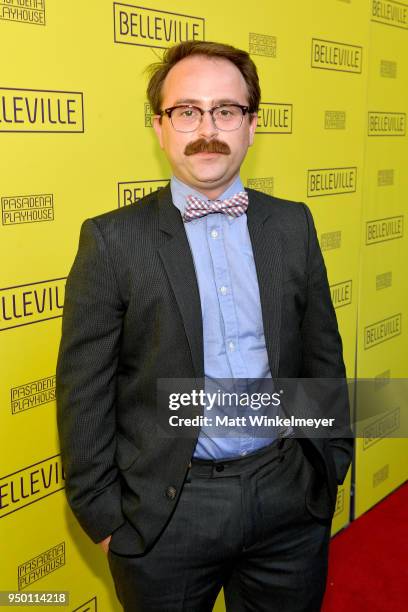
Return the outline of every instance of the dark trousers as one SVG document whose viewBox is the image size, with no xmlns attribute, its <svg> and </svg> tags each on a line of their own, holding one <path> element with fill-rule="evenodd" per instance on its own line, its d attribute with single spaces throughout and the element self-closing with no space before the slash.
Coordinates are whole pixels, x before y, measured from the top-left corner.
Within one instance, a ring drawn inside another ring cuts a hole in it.
<svg viewBox="0 0 408 612">
<path fill-rule="evenodd" d="M 299 440 L 288 437 L 245 457 L 224 461 L 193 460 L 174 512 L 152 549 L 142 555 L 124 557 L 109 551 L 108 557 L 117 595 L 126 612 L 211 612 L 219 591 L 223 586 L 227 612 L 316 612 L 320 611 L 326 583 L 331 521 L 320 521 L 309 513 L 305 504 L 305 493 L 313 468 L 304 455 Z"/>
</svg>

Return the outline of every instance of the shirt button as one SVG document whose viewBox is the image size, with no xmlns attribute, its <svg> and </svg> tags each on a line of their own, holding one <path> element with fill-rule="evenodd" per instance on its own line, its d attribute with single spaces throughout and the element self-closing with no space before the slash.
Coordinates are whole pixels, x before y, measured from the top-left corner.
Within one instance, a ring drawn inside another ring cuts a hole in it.
<svg viewBox="0 0 408 612">
<path fill-rule="evenodd" d="M 232 352 L 235 348 L 235 343 L 232 341 L 231 340 L 228 344 L 228 347 Z"/>
<path fill-rule="evenodd" d="M 173 486 L 168 486 L 166 490 L 166 497 L 171 500 L 175 499 L 177 492 L 176 488 Z"/>
<path fill-rule="evenodd" d="M 211 236 L 214 240 L 215 239 L 218 237 L 218 231 L 215 229 L 214 228 L 211 232 Z"/>
<path fill-rule="evenodd" d="M 222 295 L 226 295 L 228 291 L 228 288 L 226 286 L 222 286 L 221 288 L 220 286 L 220 292 Z"/>
</svg>

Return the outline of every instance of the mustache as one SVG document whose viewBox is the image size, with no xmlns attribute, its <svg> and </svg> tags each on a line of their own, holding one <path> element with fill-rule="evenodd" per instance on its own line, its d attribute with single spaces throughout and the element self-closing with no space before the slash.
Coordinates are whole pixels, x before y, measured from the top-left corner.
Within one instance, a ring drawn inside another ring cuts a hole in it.
<svg viewBox="0 0 408 612">
<path fill-rule="evenodd" d="M 188 156 L 203 152 L 214 153 L 219 153 L 227 155 L 231 152 L 230 148 L 228 144 L 221 141 L 214 139 L 215 140 L 206 141 L 203 137 L 197 140 L 188 144 L 185 149 L 184 154 Z"/>
</svg>

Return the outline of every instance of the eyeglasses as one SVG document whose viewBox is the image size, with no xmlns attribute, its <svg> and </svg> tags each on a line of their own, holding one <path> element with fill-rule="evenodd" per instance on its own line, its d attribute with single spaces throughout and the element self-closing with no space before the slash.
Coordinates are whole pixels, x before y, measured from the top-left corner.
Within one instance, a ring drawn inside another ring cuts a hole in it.
<svg viewBox="0 0 408 612">
<path fill-rule="evenodd" d="M 236 104 L 224 104 L 205 110 L 193 105 L 188 104 L 186 105 L 180 105 L 161 110 L 159 114 L 162 117 L 165 113 L 169 118 L 175 130 L 181 132 L 192 132 L 197 129 L 202 120 L 204 113 L 208 112 L 211 116 L 214 124 L 217 129 L 224 131 L 231 131 L 239 129 L 241 127 L 244 115 L 249 112 L 249 107 Z"/>
</svg>

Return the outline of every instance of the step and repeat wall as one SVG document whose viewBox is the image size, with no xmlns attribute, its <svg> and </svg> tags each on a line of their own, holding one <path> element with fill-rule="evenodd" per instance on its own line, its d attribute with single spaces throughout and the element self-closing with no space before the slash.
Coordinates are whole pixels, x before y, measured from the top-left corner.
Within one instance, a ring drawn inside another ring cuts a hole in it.
<svg viewBox="0 0 408 612">
<path fill-rule="evenodd" d="M 171 174 L 152 130 L 152 112 L 146 98 L 145 66 L 158 59 L 163 49 L 186 38 L 222 41 L 248 50 L 259 68 L 262 92 L 256 140 L 241 170 L 245 185 L 277 196 L 307 202 L 312 209 L 326 265 L 342 337 L 348 378 L 378 379 L 379 392 L 407 374 L 408 343 L 403 322 L 407 315 L 405 212 L 408 191 L 406 118 L 408 94 L 408 3 L 383 0 L 262 1 L 244 8 L 234 1 L 195 3 L 185 1 L 113 2 L 109 0 L 0 0 L 0 119 L 1 285 L 0 338 L 1 361 L 0 410 L 2 452 L 0 470 L 0 591 L 69 591 L 68 610 L 119 610 L 104 553 L 83 534 L 66 503 L 56 425 L 55 368 L 61 330 L 65 281 L 78 246 L 79 230 L 84 219 L 118 207 L 133 205 L 144 195 L 165 186 Z M 400 432 L 402 407 L 392 403 L 386 413 L 362 426 L 353 466 L 339 491 L 333 526 L 333 535 L 406 480 L 407 443 Z M 359 385 L 352 398 L 353 413 L 359 418 Z M 224 611 L 222 592 L 214 609 Z"/>
<path fill-rule="evenodd" d="M 402 379 L 408 378 L 408 344 L 406 330 L 408 299 L 408 279 L 406 265 L 408 258 L 408 246 L 405 234 L 406 214 L 408 198 L 408 143 L 406 133 L 406 124 L 408 101 L 408 3 L 394 2 L 372 2 L 368 47 L 366 121 L 364 127 L 364 173 L 362 179 L 360 241 L 360 263 L 357 338 L 356 375 L 361 382 L 356 388 L 357 441 L 355 462 L 354 517 L 359 516 L 406 480 L 408 467 L 407 412 L 407 388 Z M 368 404 L 375 407 L 368 416 L 364 407 Z"/>
</svg>

